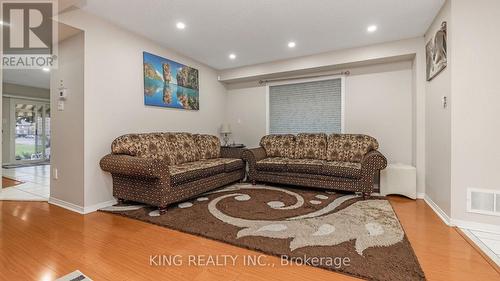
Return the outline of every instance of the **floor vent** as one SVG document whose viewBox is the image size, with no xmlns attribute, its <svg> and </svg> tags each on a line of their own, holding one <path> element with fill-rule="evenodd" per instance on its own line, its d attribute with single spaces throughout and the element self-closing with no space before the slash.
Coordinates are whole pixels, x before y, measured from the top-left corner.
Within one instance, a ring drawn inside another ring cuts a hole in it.
<svg viewBox="0 0 500 281">
<path fill-rule="evenodd" d="M 469 188 L 467 194 L 467 211 L 472 213 L 476 213 L 488 215 L 493 215 L 500 216 L 500 191 L 483 189 Z"/>
<path fill-rule="evenodd" d="M 78 270 L 77 270 L 73 272 L 60 278 L 55 280 L 56 281 L 92 281 L 92 279 L 91 279 Z"/>
</svg>

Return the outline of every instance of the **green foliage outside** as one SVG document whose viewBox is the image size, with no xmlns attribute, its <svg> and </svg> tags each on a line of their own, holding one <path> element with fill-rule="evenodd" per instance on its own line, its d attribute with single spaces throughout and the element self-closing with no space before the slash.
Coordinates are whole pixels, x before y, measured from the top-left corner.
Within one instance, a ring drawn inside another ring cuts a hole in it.
<svg viewBox="0 0 500 281">
<path fill-rule="evenodd" d="M 15 154 L 16 159 L 31 159 L 31 155 L 38 152 L 39 153 L 43 151 L 43 145 L 38 145 L 37 148 L 36 152 L 35 150 L 35 145 L 29 144 L 20 144 L 16 143 L 15 147 L 15 151 L 16 155 Z"/>
</svg>

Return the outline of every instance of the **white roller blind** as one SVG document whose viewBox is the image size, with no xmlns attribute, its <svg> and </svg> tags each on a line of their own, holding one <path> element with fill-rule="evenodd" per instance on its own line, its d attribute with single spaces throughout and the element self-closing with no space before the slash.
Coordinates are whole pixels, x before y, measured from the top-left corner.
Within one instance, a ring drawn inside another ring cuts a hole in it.
<svg viewBox="0 0 500 281">
<path fill-rule="evenodd" d="M 342 119 L 342 80 L 338 78 L 328 80 L 291 84 L 272 86 L 269 87 L 269 129 L 271 134 L 302 133 L 315 133 L 319 132 L 332 133 L 341 133 Z"/>
</svg>

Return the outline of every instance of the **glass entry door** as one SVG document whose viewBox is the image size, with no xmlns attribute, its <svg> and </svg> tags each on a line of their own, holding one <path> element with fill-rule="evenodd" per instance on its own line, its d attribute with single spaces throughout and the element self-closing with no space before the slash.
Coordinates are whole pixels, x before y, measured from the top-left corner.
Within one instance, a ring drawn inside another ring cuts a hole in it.
<svg viewBox="0 0 500 281">
<path fill-rule="evenodd" d="M 14 162 L 26 162 L 45 161 L 50 159 L 50 103 L 26 100 L 16 99 L 11 102 L 13 117 L 11 120 L 11 128 L 15 131 L 11 134 L 14 138 L 13 142 L 14 158 Z"/>
</svg>

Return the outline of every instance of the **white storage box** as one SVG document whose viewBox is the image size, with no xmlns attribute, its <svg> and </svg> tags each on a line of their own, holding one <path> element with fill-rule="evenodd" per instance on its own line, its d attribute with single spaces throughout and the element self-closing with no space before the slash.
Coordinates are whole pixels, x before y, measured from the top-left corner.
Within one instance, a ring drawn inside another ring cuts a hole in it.
<svg viewBox="0 0 500 281">
<path fill-rule="evenodd" d="M 398 164 L 389 164 L 385 169 L 381 171 L 380 176 L 380 192 L 383 196 L 391 194 L 395 194 L 402 195 L 408 197 L 412 199 L 416 199 L 416 168 L 412 166 L 403 164 L 396 163 Z"/>
</svg>

